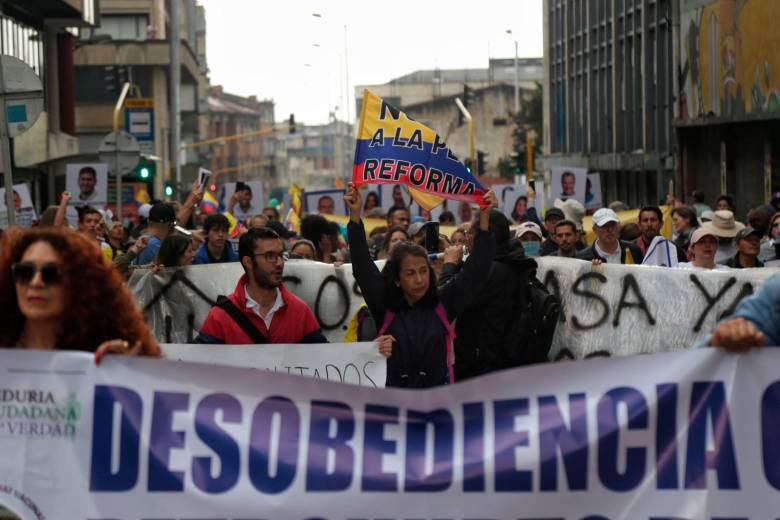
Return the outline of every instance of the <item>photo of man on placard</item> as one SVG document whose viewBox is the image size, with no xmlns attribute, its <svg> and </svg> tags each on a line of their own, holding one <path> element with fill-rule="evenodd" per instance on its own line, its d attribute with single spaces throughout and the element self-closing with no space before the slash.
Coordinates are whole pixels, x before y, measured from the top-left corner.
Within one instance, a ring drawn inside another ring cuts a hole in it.
<svg viewBox="0 0 780 520">
<path fill-rule="evenodd" d="M 309 213 L 316 213 L 324 215 L 331 215 L 346 216 L 346 207 L 343 200 L 344 189 L 330 189 L 328 190 L 322 190 L 304 193 L 304 210 Z"/>
<path fill-rule="evenodd" d="M 66 168 L 66 190 L 73 194 L 70 204 L 74 206 L 80 206 L 89 205 L 102 210 L 107 201 L 107 165 L 99 163 L 94 164 L 68 164 Z"/>
</svg>

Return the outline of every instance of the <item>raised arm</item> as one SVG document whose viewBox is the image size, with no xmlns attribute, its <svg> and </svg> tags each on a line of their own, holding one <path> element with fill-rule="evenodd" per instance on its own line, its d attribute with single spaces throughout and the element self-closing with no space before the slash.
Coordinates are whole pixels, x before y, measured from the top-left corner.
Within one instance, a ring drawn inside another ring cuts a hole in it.
<svg viewBox="0 0 780 520">
<path fill-rule="evenodd" d="M 191 193 L 189 194 L 187 199 L 180 209 L 177 215 L 177 220 L 180 225 L 186 225 L 190 218 L 195 207 L 200 203 L 203 198 L 203 192 L 204 188 L 199 183 L 197 179 L 192 187 Z"/>
<path fill-rule="evenodd" d="M 479 225 L 474 242 L 473 248 L 461 271 L 452 277 L 451 281 L 441 288 L 439 296 L 441 302 L 447 311 L 449 319 L 453 320 L 467 308 L 481 288 L 487 281 L 493 259 L 495 255 L 495 242 L 489 230 L 489 223 L 490 211 L 498 205 L 494 193 L 490 191 L 484 196 L 488 206 L 481 209 Z"/>
<path fill-rule="evenodd" d="M 348 237 L 352 262 L 353 274 L 369 309 L 377 323 L 381 324 L 386 308 L 386 287 L 385 280 L 370 255 L 364 226 L 361 219 L 362 198 L 358 190 L 351 183 L 344 197 L 345 203 L 350 213 L 350 220 L 348 224 Z"/>
<path fill-rule="evenodd" d="M 68 204 L 72 197 L 70 192 L 64 191 L 61 196 L 59 205 L 53 222 L 54 226 L 64 226 L 66 223 L 66 215 Z"/>
</svg>

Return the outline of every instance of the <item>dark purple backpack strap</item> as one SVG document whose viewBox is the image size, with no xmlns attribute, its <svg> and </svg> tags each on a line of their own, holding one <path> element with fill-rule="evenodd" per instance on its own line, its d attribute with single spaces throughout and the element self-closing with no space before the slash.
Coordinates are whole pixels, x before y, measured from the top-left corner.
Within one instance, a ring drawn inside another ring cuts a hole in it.
<svg viewBox="0 0 780 520">
<path fill-rule="evenodd" d="M 395 313 L 390 310 L 386 310 L 383 323 L 377 334 L 377 337 L 384 335 L 387 331 L 392 323 L 395 317 Z"/>
<path fill-rule="evenodd" d="M 455 384 L 454 371 L 454 341 L 457 336 L 454 329 L 448 319 L 446 311 L 442 304 L 438 303 L 435 308 L 437 314 L 447 332 L 447 362 L 450 384 Z"/>
</svg>

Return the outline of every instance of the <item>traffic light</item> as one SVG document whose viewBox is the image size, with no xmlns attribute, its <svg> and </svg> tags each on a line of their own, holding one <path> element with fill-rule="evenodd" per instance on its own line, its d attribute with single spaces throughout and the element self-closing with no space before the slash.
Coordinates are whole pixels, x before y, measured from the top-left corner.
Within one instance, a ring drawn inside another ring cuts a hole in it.
<svg viewBox="0 0 780 520">
<path fill-rule="evenodd" d="M 516 152 L 511 152 L 510 157 L 514 175 L 522 175 L 522 157 L 520 153 Z"/>
<path fill-rule="evenodd" d="M 467 85 L 464 85 L 463 102 L 464 106 L 468 108 L 470 106 L 474 104 L 475 99 L 475 95 L 474 90 Z"/>
<path fill-rule="evenodd" d="M 124 84 L 129 81 L 129 72 L 127 67 L 119 66 L 104 66 L 104 73 L 105 89 L 113 94 L 118 95 L 120 92 Z"/>
<path fill-rule="evenodd" d="M 296 124 L 294 114 L 290 114 L 288 124 L 289 122 L 289 133 L 292 134 L 296 133 Z"/>
<path fill-rule="evenodd" d="M 151 162 L 149 163 L 145 162 L 141 162 L 136 166 L 135 171 L 135 177 L 141 181 L 147 182 L 151 180 L 155 174 L 155 163 Z"/>
<path fill-rule="evenodd" d="M 470 158 L 466 158 L 464 161 L 464 164 L 466 168 L 469 173 L 472 173 L 473 169 L 472 166 L 472 162 Z"/>
<path fill-rule="evenodd" d="M 467 108 L 474 103 L 475 96 L 473 89 L 468 86 L 468 85 L 463 84 L 463 95 L 462 102 L 465 108 Z M 465 118 L 462 112 L 459 109 L 458 114 L 458 126 L 462 126 L 465 122 Z"/>
<path fill-rule="evenodd" d="M 175 192 L 174 185 L 174 183 L 170 181 L 166 181 L 164 187 L 164 195 L 167 197 L 173 197 Z"/>
<path fill-rule="evenodd" d="M 477 150 L 477 175 L 484 175 L 486 172 L 486 168 L 485 159 L 488 154 L 485 152 Z"/>
</svg>

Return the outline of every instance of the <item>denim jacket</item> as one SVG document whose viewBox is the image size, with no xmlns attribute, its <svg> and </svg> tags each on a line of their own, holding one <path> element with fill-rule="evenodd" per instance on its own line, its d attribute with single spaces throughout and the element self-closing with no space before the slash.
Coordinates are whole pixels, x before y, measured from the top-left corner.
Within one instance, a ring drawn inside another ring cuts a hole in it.
<svg viewBox="0 0 780 520">
<path fill-rule="evenodd" d="M 780 275 L 775 275 L 768 279 L 753 296 L 743 299 L 738 305 L 734 313 L 725 320 L 732 320 L 736 318 L 741 318 L 751 321 L 765 335 L 765 346 L 780 346 Z M 710 336 L 706 342 L 709 344 Z"/>
</svg>

